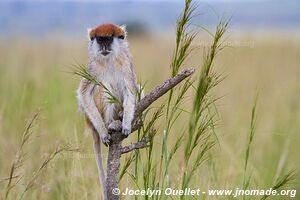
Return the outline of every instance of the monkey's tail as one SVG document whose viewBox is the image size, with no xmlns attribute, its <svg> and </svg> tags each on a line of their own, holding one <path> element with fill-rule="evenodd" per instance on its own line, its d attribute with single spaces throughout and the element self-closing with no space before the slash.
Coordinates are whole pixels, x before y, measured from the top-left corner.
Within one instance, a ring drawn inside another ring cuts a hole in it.
<svg viewBox="0 0 300 200">
<path fill-rule="evenodd" d="M 94 142 L 94 146 L 95 154 L 97 165 L 99 178 L 101 186 L 103 190 L 103 195 L 104 195 L 103 199 L 105 200 L 107 199 L 106 184 L 106 179 L 105 175 L 102 161 L 101 148 L 101 142 L 99 136 L 97 132 L 95 133 L 94 131 L 93 135 L 96 134 L 98 139 L 97 142 Z"/>
<path fill-rule="evenodd" d="M 99 135 L 92 124 L 91 123 L 88 119 L 86 120 L 89 127 L 91 128 L 94 142 L 94 147 L 95 157 L 97 165 L 98 175 L 101 187 L 102 187 L 103 193 L 103 200 L 107 200 L 106 182 L 106 180 L 103 166 L 101 150 L 101 141 Z"/>
</svg>

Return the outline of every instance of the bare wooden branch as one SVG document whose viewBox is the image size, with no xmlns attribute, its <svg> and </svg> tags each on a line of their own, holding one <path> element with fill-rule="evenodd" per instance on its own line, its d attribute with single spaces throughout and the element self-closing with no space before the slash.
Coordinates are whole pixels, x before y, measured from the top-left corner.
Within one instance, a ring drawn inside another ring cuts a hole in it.
<svg viewBox="0 0 300 200">
<path fill-rule="evenodd" d="M 150 146 L 148 145 L 149 139 L 147 138 L 145 138 L 135 143 L 129 145 L 122 148 L 121 151 L 122 154 L 130 152 L 136 149 L 140 149 Z"/>
<path fill-rule="evenodd" d="M 140 101 L 137 105 L 135 111 L 135 118 L 136 118 L 146 109 L 155 101 L 171 89 L 173 88 L 183 80 L 191 75 L 195 72 L 195 69 L 193 68 L 189 68 L 180 72 L 180 73 L 173 77 L 165 81 L 164 83 L 157 87 L 153 90 Z"/>
<path fill-rule="evenodd" d="M 115 192 L 118 188 L 118 177 L 120 164 L 121 152 L 122 147 L 121 145 L 122 139 L 124 137 L 119 137 L 123 134 L 119 133 L 115 133 L 111 135 L 112 137 L 112 141 L 109 147 L 108 153 L 107 164 L 107 168 L 106 187 L 107 199 L 110 200 L 119 200 L 120 198 L 119 194 Z"/>
<path fill-rule="evenodd" d="M 106 187 L 107 197 L 108 200 L 120 200 L 120 195 L 115 193 L 118 188 L 118 177 L 120 162 L 121 155 L 129 152 L 135 149 L 143 148 L 147 147 L 148 141 L 142 141 L 142 140 L 138 142 L 122 148 L 121 142 L 126 138 L 121 132 L 121 125 L 120 121 L 114 121 L 109 127 L 109 132 L 111 136 L 111 141 L 108 152 L 107 167 Z M 147 95 L 139 102 L 137 103 L 135 111 L 133 123 L 132 132 L 138 129 L 142 124 L 138 118 L 142 113 L 146 109 L 155 101 L 177 85 L 183 80 L 193 74 L 195 70 L 194 68 L 190 68 L 182 71 L 175 76 L 165 81 L 164 83 L 157 87 Z"/>
</svg>

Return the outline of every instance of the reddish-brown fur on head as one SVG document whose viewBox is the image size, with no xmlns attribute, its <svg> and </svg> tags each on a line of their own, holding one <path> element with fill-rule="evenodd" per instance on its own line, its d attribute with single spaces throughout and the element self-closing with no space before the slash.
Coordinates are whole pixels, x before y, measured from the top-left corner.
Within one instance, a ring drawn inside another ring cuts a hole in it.
<svg viewBox="0 0 300 200">
<path fill-rule="evenodd" d="M 108 23 L 107 24 L 103 24 L 98 26 L 97 27 L 92 29 L 89 34 L 90 34 L 90 38 L 94 38 L 98 36 L 103 37 L 108 36 L 121 37 L 125 37 L 125 31 L 120 27 L 114 24 Z"/>
</svg>

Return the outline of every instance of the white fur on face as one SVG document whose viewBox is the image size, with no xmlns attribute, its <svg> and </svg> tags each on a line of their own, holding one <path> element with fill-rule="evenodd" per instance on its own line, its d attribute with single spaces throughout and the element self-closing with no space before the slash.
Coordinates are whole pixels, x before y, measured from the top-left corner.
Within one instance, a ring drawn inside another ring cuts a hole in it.
<svg viewBox="0 0 300 200">
<path fill-rule="evenodd" d="M 111 46 L 111 53 L 105 56 L 101 54 L 100 49 L 100 47 L 96 40 L 97 39 L 91 40 L 89 41 L 88 48 L 90 58 L 91 58 L 94 60 L 101 61 L 110 60 L 110 59 L 118 57 L 122 52 L 127 53 L 128 49 L 128 43 L 124 38 L 124 40 L 116 38 L 114 38 L 112 43 Z"/>
</svg>

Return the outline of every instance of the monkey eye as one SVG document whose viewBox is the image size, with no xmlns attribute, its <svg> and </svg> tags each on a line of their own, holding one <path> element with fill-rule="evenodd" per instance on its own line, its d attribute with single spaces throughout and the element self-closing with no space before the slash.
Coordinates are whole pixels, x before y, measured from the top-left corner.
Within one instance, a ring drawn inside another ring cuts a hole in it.
<svg viewBox="0 0 300 200">
<path fill-rule="evenodd" d="M 124 39 L 124 35 L 121 35 L 117 38 L 121 39 Z"/>
<path fill-rule="evenodd" d="M 96 37 L 91 37 L 89 38 L 93 41 L 95 38 Z"/>
</svg>

